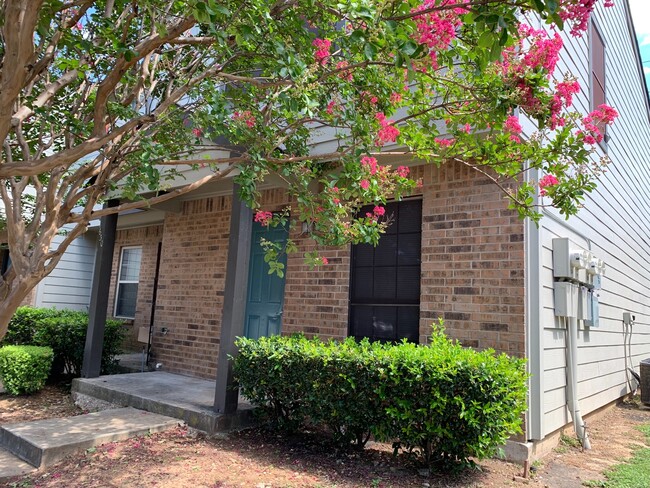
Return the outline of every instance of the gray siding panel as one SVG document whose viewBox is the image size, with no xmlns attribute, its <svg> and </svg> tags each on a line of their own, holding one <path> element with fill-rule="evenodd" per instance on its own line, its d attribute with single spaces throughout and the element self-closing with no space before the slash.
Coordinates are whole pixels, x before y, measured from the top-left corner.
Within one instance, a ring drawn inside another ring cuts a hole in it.
<svg viewBox="0 0 650 488">
<path fill-rule="evenodd" d="M 92 282 L 97 235 L 93 232 L 87 233 L 73 241 L 62 257 L 55 270 L 38 285 L 36 297 L 36 306 L 43 307 L 53 307 L 61 309 L 88 310 Z M 54 246 L 58 245 L 64 237 L 56 236 Z"/>
</svg>

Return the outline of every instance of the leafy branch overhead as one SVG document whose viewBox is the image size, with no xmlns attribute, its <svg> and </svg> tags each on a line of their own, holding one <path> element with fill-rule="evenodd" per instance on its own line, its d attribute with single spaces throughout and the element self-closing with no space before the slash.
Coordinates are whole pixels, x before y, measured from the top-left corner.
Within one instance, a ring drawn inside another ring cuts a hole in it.
<svg viewBox="0 0 650 488">
<path fill-rule="evenodd" d="M 268 179 L 286 188 L 294 200 L 288 224 L 307 221 L 310 235 L 322 245 L 377 241 L 386 224 L 381 208 L 386 199 L 408 194 L 418 183 L 410 178 L 409 160 L 422 160 L 438 165 L 455 160 L 477 170 L 501 187 L 521 216 L 539 217 L 535 197 L 541 191 L 528 169 L 538 169 L 555 179 L 546 179 L 544 204 L 553 205 L 566 215 L 576 212 L 585 193 L 592 190 L 605 161 L 593 159 L 592 151 L 617 113 L 605 105 L 585 119 L 571 112 L 572 97 L 580 90 L 574 78 L 555 79 L 554 71 L 562 41 L 553 30 L 535 30 L 521 19 L 540 17 L 548 24 L 580 36 L 597 1 L 571 0 L 365 0 L 359 1 L 267 0 L 0 0 L 0 141 L 0 194 L 13 266 L 0 283 L 0 325 L 4 325 L 24 295 L 55 267 L 63 251 L 96 217 L 161 203 L 227 176 L 235 176 L 249 205 L 259 207 L 257 186 Z M 109 194 L 122 200 L 117 207 L 98 209 Z M 531 120 L 539 130 L 525 139 L 521 126 Z M 57 249 L 51 249 L 52 239 L 65 227 L 66 235 Z M 380 209 L 367 215 L 357 214 L 368 203 Z M 387 167 L 384 156 L 401 163 Z"/>
</svg>

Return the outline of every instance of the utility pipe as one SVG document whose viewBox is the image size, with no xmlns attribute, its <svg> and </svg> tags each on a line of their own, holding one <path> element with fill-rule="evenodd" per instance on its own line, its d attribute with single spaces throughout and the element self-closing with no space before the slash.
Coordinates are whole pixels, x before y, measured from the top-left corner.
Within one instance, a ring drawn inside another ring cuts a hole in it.
<svg viewBox="0 0 650 488">
<path fill-rule="evenodd" d="M 579 405 L 577 394 L 577 385 L 578 325 L 578 321 L 577 317 L 568 317 L 567 345 L 566 349 L 567 353 L 567 401 L 571 414 L 576 434 L 584 449 L 589 449 L 591 448 L 588 436 L 586 430 L 586 426 L 580 414 Z"/>
</svg>

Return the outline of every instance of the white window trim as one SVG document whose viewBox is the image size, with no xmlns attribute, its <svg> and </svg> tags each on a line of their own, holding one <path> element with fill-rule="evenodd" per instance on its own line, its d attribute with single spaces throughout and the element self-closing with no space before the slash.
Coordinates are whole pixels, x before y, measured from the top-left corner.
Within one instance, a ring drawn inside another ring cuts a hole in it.
<svg viewBox="0 0 650 488">
<path fill-rule="evenodd" d="M 123 246 L 120 250 L 120 257 L 118 265 L 118 274 L 116 283 L 116 287 L 114 303 L 114 310 L 113 317 L 123 319 L 134 320 L 136 315 L 132 316 L 117 315 L 117 309 L 119 296 L 120 284 L 139 284 L 139 280 L 140 268 L 138 271 L 138 281 L 128 280 L 121 280 L 121 274 L 124 252 L 125 250 L 136 249 L 141 249 L 142 251 L 142 246 Z M 137 298 L 136 300 L 136 312 L 137 310 Z"/>
</svg>

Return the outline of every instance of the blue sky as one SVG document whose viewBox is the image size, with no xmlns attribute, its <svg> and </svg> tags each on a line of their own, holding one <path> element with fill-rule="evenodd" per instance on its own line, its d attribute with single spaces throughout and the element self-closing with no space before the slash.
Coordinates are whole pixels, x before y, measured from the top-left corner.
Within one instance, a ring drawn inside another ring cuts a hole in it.
<svg viewBox="0 0 650 488">
<path fill-rule="evenodd" d="M 646 80 L 650 87 L 650 0 L 629 0 L 640 49 Z"/>
</svg>

